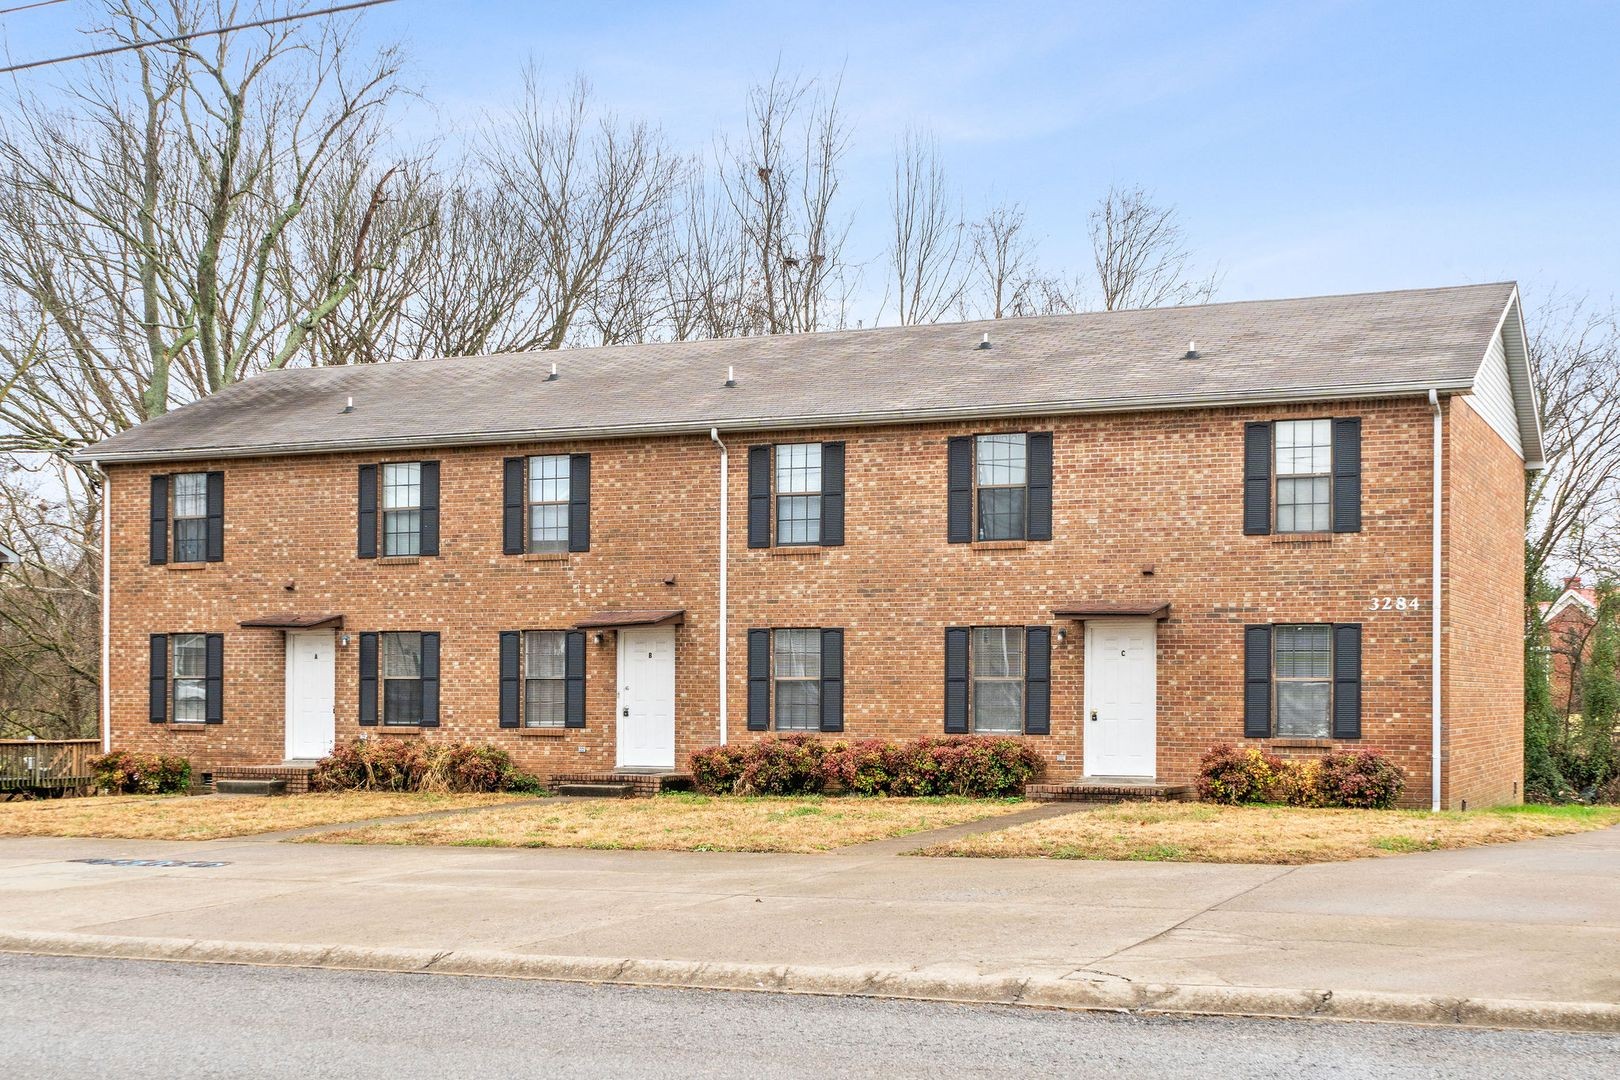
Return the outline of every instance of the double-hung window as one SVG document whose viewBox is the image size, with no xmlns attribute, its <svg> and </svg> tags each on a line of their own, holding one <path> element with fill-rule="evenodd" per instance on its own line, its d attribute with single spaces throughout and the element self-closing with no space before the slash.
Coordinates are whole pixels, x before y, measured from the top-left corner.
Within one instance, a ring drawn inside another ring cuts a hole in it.
<svg viewBox="0 0 1620 1080">
<path fill-rule="evenodd" d="M 207 485 L 208 473 L 180 473 L 171 476 L 173 547 L 173 560 L 179 563 L 205 562 L 207 554 Z"/>
<path fill-rule="evenodd" d="M 207 698 L 206 667 L 206 634 L 173 634 L 169 639 L 172 656 L 172 718 L 175 723 L 205 723 Z"/>
<path fill-rule="evenodd" d="M 776 541 L 777 545 L 816 545 L 821 539 L 822 497 L 822 444 L 818 443 L 777 445 L 775 449 L 775 509 Z"/>
<path fill-rule="evenodd" d="M 980 541 L 1021 540 L 1027 538 L 1028 476 L 1027 435 L 1021 434 L 978 435 L 975 440 L 976 539 Z"/>
<path fill-rule="evenodd" d="M 422 634 L 418 632 L 392 632 L 381 634 L 381 675 L 383 683 L 383 723 L 387 726 L 416 726 L 423 722 L 423 673 Z"/>
<path fill-rule="evenodd" d="M 417 462 L 383 464 L 381 470 L 383 553 L 385 557 L 414 556 L 421 554 L 421 464 Z"/>
<path fill-rule="evenodd" d="M 1276 493 L 1276 533 L 1327 532 L 1332 528 L 1331 505 L 1333 462 L 1333 442 L 1332 421 L 1327 418 L 1298 421 L 1281 421 L 1274 425 Z"/>
<path fill-rule="evenodd" d="M 566 726 L 566 631 L 525 631 L 524 636 L 524 653 L 523 666 L 524 688 L 523 726 L 530 728 L 561 728 Z"/>
<path fill-rule="evenodd" d="M 1021 627 L 977 627 L 972 630 L 970 663 L 972 694 L 972 727 L 975 732 L 1001 734 L 1022 732 L 1024 725 L 1025 656 L 1025 629 Z"/>
<path fill-rule="evenodd" d="M 570 455 L 546 455 L 528 457 L 527 523 L 529 552 L 567 552 L 569 548 L 569 515 L 571 460 Z"/>
<path fill-rule="evenodd" d="M 817 629 L 778 629 L 773 632 L 775 715 L 775 728 L 781 731 L 813 731 L 821 728 L 821 631 Z"/>
<path fill-rule="evenodd" d="M 1274 628 L 1274 676 L 1276 692 L 1276 734 L 1280 737 L 1325 738 L 1330 736 L 1333 683 L 1332 627 L 1328 625 L 1279 625 Z"/>
</svg>

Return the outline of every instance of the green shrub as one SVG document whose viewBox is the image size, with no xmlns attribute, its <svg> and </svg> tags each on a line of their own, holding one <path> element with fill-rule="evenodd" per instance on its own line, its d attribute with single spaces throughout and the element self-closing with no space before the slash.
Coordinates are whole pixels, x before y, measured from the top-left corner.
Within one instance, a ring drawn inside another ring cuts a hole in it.
<svg viewBox="0 0 1620 1080">
<path fill-rule="evenodd" d="M 93 772 L 97 789 L 116 794 L 171 794 L 189 791 L 192 772 L 190 760 L 179 756 L 116 750 L 106 754 L 91 758 L 88 763 Z"/>
<path fill-rule="evenodd" d="M 332 754 L 318 762 L 310 781 L 312 791 L 338 791 L 345 790 L 456 793 L 509 791 L 544 792 L 540 779 L 516 769 L 507 751 L 483 743 L 433 743 L 420 739 L 358 739 L 335 747 Z"/>
<path fill-rule="evenodd" d="M 1394 806 L 1405 786 L 1405 773 L 1384 754 L 1374 749 L 1339 750 L 1314 759 L 1287 760 L 1257 748 L 1220 744 L 1203 756 L 1197 785 L 1201 800 L 1226 804 L 1281 804 L 1305 807 L 1340 807 L 1382 809 Z"/>
<path fill-rule="evenodd" d="M 1269 802 L 1277 782 L 1277 775 L 1284 768 L 1282 758 L 1263 752 L 1255 746 L 1241 748 L 1228 743 L 1214 746 L 1202 757 L 1197 785 L 1200 800 L 1231 805 Z"/>
<path fill-rule="evenodd" d="M 689 760 L 694 789 L 705 794 L 733 793 L 742 774 L 747 747 L 738 743 L 724 746 L 715 746 L 693 753 Z"/>
</svg>

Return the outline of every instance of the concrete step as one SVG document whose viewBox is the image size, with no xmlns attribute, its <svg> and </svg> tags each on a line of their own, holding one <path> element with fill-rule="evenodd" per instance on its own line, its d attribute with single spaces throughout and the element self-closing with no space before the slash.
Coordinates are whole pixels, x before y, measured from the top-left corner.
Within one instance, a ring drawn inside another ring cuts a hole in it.
<svg viewBox="0 0 1620 1080">
<path fill-rule="evenodd" d="M 213 786 L 216 794 L 227 795 L 266 796 L 286 795 L 287 791 L 287 781 L 282 778 L 216 778 Z"/>
<path fill-rule="evenodd" d="M 1025 798 L 1035 802 L 1060 802 L 1113 803 L 1135 801 L 1196 801 L 1196 791 L 1191 784 L 1167 784 L 1126 780 L 1120 781 L 1102 779 L 1059 783 L 1026 784 L 1024 791 Z"/>
<path fill-rule="evenodd" d="M 564 783 L 557 786 L 557 793 L 564 796 L 607 798 L 631 798 L 635 792 L 631 783 L 576 783 Z"/>
</svg>

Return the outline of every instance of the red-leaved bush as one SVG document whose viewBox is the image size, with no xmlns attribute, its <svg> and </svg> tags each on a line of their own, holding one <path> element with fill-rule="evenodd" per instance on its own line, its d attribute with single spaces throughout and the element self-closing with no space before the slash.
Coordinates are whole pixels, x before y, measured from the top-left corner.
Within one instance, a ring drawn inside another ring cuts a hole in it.
<svg viewBox="0 0 1620 1080">
<path fill-rule="evenodd" d="M 1230 804 L 1281 804 L 1297 806 L 1383 809 L 1393 806 L 1404 788 L 1405 773 L 1384 754 L 1372 749 L 1334 751 L 1319 758 L 1291 760 L 1267 753 L 1254 746 L 1239 748 L 1228 743 L 1212 747 L 1202 758 L 1197 788 L 1202 801 Z"/>
<path fill-rule="evenodd" d="M 859 795 L 1004 797 L 1019 794 L 1024 784 L 1039 773 L 1043 761 L 1036 749 L 1015 738 L 953 736 L 896 742 L 873 739 L 824 741 L 812 736 L 796 734 L 707 749 L 691 755 L 691 769 L 695 788 L 710 794 L 812 794 L 831 789 Z"/>
</svg>

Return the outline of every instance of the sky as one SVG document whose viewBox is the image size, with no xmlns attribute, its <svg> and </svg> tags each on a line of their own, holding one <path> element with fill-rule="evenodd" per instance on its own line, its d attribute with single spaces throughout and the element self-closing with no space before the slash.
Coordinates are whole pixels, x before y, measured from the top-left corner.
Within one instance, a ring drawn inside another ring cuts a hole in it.
<svg viewBox="0 0 1620 1080">
<path fill-rule="evenodd" d="M 1532 306 L 1553 293 L 1608 299 L 1620 292 L 1620 70 L 1620 5 L 1612 2 L 1030 3 L 702 3 L 400 0 L 360 15 L 360 33 L 370 43 L 401 42 L 410 57 L 408 79 L 421 93 L 400 133 L 462 128 L 515 100 L 527 60 L 559 80 L 580 72 L 611 109 L 656 120 L 682 149 L 703 151 L 716 131 L 739 123 L 747 88 L 780 62 L 786 72 L 842 79 L 842 100 L 853 128 L 845 207 L 857 217 L 850 253 L 878 265 L 895 142 L 909 127 L 932 131 L 969 212 L 995 201 L 1023 202 L 1043 266 L 1077 271 L 1089 264 L 1086 212 L 1111 183 L 1143 186 L 1177 208 L 1199 266 L 1222 273 L 1219 299 L 1235 300 L 1517 279 Z M 0 52 L 13 62 L 82 50 L 90 5 L 77 1 L 0 16 Z M 18 78 L 55 79 L 47 68 Z"/>
</svg>

